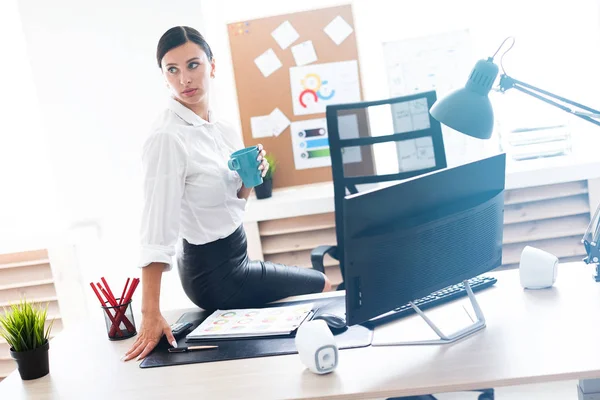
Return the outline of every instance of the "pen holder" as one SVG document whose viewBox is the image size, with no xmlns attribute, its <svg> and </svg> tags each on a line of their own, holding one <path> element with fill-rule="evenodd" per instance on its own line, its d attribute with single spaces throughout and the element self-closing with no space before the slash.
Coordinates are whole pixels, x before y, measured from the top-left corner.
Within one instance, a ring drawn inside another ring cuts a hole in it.
<svg viewBox="0 0 600 400">
<path fill-rule="evenodd" d="M 119 299 L 117 299 L 117 305 L 113 306 L 106 302 L 102 307 L 104 311 L 104 317 L 109 340 L 121 340 L 129 338 L 137 334 L 133 313 L 131 305 L 132 300 L 130 300 L 126 303 L 119 305 L 118 304 Z"/>
</svg>

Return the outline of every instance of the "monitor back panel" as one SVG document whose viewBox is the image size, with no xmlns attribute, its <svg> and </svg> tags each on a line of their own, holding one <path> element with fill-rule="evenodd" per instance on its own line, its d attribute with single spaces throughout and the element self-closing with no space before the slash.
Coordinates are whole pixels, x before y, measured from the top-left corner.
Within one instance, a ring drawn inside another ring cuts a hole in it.
<svg viewBox="0 0 600 400">
<path fill-rule="evenodd" d="M 360 323 L 435 291 L 488 271 L 501 265 L 505 174 L 505 155 L 503 154 L 468 164 L 435 172 L 383 189 L 346 197 L 344 210 L 345 246 L 346 313 L 349 324 Z"/>
</svg>

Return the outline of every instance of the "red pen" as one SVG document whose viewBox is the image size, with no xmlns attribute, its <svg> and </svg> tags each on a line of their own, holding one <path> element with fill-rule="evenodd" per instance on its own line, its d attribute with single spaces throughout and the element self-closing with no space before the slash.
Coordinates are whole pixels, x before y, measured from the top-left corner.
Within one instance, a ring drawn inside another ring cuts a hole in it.
<svg viewBox="0 0 600 400">
<path fill-rule="evenodd" d="M 106 290 L 110 296 L 111 296 L 115 303 L 116 303 L 116 298 L 115 298 L 113 293 L 109 286 L 104 277 L 101 277 L 101 281 L 104 283 Z"/>
<path fill-rule="evenodd" d="M 132 297 L 139 283 L 139 278 L 134 278 L 130 287 L 125 297 L 125 303 L 131 300 Z"/>
<path fill-rule="evenodd" d="M 92 282 L 90 282 L 90 286 L 91 286 L 93 290 L 96 295 L 102 306 L 104 306 L 104 302 L 100 294 Z M 109 318 L 114 326 L 116 320 L 114 316 L 111 314 L 109 310 L 105 310 L 105 311 L 109 317 Z M 119 330 L 117 333 L 117 335 L 122 336 L 122 334 Z"/>
<path fill-rule="evenodd" d="M 127 278 L 125 285 L 123 289 L 122 294 L 119 300 L 119 305 L 123 304 L 124 297 L 130 280 L 130 278 Z"/>
</svg>

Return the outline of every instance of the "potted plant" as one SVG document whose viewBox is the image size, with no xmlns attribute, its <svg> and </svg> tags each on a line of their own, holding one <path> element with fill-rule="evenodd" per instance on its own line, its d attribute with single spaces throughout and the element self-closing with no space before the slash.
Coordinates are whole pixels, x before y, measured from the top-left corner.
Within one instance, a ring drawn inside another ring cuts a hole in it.
<svg viewBox="0 0 600 400">
<path fill-rule="evenodd" d="M 277 167 L 275 157 L 271 153 L 267 153 L 265 157 L 269 164 L 269 168 L 264 178 L 263 179 L 263 183 L 255 187 L 255 192 L 257 199 L 263 199 L 271 197 L 272 193 L 273 177 Z"/>
<path fill-rule="evenodd" d="M 11 357 L 16 361 L 21 379 L 26 380 L 39 378 L 49 373 L 49 361 L 48 357 L 49 341 L 49 334 L 54 321 L 53 319 L 45 330 L 48 306 L 35 306 L 24 299 L 18 304 L 13 304 L 4 309 L 4 315 L 0 315 L 0 336 L 6 340 L 10 348 Z"/>
</svg>

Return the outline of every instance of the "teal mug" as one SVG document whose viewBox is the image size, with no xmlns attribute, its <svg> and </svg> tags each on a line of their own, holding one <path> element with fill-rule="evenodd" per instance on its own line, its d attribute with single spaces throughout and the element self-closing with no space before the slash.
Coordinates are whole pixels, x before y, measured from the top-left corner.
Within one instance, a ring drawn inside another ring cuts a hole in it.
<svg viewBox="0 0 600 400">
<path fill-rule="evenodd" d="M 261 162 L 257 160 L 259 153 L 258 146 L 252 146 L 237 151 L 231 154 L 228 163 L 229 169 L 237 172 L 241 178 L 245 187 L 250 188 L 257 186 L 263 183 L 262 175 L 260 170 L 257 169 Z"/>
</svg>

